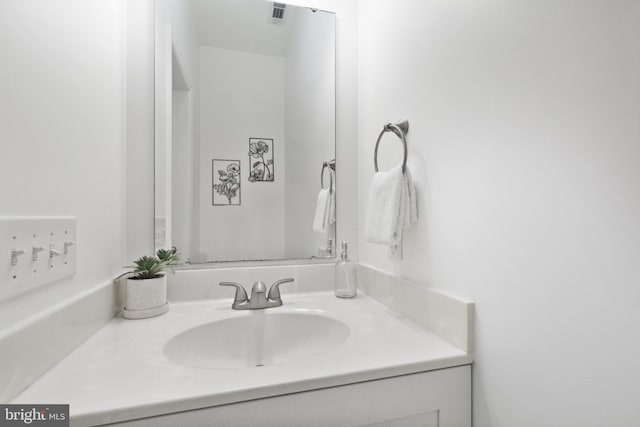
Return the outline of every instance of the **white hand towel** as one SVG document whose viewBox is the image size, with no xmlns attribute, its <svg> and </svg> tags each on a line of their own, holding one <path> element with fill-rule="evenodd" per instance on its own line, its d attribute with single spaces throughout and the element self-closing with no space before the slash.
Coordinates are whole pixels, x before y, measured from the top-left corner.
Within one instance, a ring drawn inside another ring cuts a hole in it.
<svg viewBox="0 0 640 427">
<path fill-rule="evenodd" d="M 335 208 L 336 202 L 336 198 L 335 191 L 331 190 L 330 189 L 329 204 L 329 224 L 335 224 L 336 222 L 336 212 Z"/>
<path fill-rule="evenodd" d="M 406 186 L 408 190 L 407 193 L 408 198 L 407 211 L 405 215 L 405 223 L 404 228 L 408 228 L 411 224 L 416 223 L 418 219 L 417 204 L 415 186 L 413 182 L 412 175 L 408 167 L 406 167 L 404 177 Z"/>
<path fill-rule="evenodd" d="M 398 166 L 388 171 L 378 172 L 374 175 L 370 190 L 365 221 L 365 236 L 369 242 L 391 246 L 398 243 L 401 236 L 398 233 L 398 224 L 400 221 L 400 231 L 404 221 L 404 201 L 402 196 L 407 187 L 404 182 L 402 171 L 402 167 Z"/>
<path fill-rule="evenodd" d="M 329 224 L 336 224 L 336 194 L 335 190 L 336 180 L 335 170 L 329 168 L 329 172 L 331 176 L 331 181 L 332 185 L 330 189 L 329 212 Z"/>
<path fill-rule="evenodd" d="M 328 224 L 329 205 L 328 207 L 330 193 L 329 189 L 321 189 L 318 195 L 314 219 L 313 224 L 313 231 L 317 232 L 322 233 L 326 232 L 327 222 Z"/>
<path fill-rule="evenodd" d="M 370 191 L 365 222 L 365 234 L 368 241 L 393 247 L 398 245 L 402 238 L 403 229 L 408 227 L 417 221 L 417 204 L 415 188 L 408 166 L 402 174 L 402 167 L 398 166 L 386 172 L 378 172 L 374 176 Z"/>
</svg>

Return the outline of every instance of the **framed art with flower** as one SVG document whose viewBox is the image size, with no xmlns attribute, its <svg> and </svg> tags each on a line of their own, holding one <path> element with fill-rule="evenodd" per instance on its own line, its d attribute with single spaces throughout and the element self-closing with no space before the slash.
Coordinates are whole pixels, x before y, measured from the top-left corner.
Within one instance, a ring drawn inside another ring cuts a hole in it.
<svg viewBox="0 0 640 427">
<path fill-rule="evenodd" d="M 212 159 L 212 178 L 213 182 L 212 195 L 212 204 L 215 206 L 241 205 L 240 182 L 240 160 L 234 160 Z"/>
<path fill-rule="evenodd" d="M 274 182 L 274 162 L 273 139 L 265 138 L 249 138 L 249 163 L 251 167 L 248 179 L 251 182 Z"/>
</svg>

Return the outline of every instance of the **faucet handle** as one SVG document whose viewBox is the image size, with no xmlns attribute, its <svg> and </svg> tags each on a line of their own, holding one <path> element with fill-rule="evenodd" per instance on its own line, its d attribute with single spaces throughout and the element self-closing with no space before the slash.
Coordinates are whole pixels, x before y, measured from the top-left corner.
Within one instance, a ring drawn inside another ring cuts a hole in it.
<svg viewBox="0 0 640 427">
<path fill-rule="evenodd" d="M 281 284 L 293 282 L 295 280 L 292 278 L 285 278 L 287 279 L 282 279 L 275 282 L 271 287 L 268 294 L 268 299 L 273 300 L 271 301 L 281 302 L 281 297 L 279 287 Z"/>
<path fill-rule="evenodd" d="M 243 286 L 237 283 L 233 282 L 221 282 L 220 281 L 219 286 L 224 286 L 235 287 L 236 289 L 234 304 L 239 304 L 248 301 L 248 297 L 246 291 L 243 287 Z"/>
</svg>

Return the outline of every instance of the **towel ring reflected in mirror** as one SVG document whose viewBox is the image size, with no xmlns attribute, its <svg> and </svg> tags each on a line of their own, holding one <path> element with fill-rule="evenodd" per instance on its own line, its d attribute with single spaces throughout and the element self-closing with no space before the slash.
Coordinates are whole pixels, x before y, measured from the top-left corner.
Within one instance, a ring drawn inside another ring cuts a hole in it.
<svg viewBox="0 0 640 427">
<path fill-rule="evenodd" d="M 406 119 L 394 124 L 390 123 L 385 124 L 377 139 L 374 152 L 374 164 L 375 172 L 379 171 L 377 158 L 379 145 L 382 137 L 386 132 L 392 132 L 402 140 L 404 152 L 403 157 L 402 172 L 405 173 L 407 161 L 407 152 L 408 152 L 406 139 L 406 135 L 409 129 L 409 123 Z"/>
<path fill-rule="evenodd" d="M 326 168 L 329 168 L 330 183 L 328 189 L 333 189 L 334 187 L 334 175 L 331 171 L 335 171 L 335 167 L 336 161 L 335 159 L 331 160 L 331 161 L 322 163 L 321 176 L 321 189 L 325 189 L 324 184 L 324 173 Z"/>
</svg>

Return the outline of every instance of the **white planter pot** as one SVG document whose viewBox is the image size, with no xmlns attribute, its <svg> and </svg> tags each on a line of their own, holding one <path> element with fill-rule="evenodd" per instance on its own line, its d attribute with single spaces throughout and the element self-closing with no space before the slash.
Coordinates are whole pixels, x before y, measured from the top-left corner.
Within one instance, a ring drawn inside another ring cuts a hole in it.
<svg viewBox="0 0 640 427">
<path fill-rule="evenodd" d="M 158 278 L 141 280 L 127 279 L 126 292 L 126 300 L 123 315 L 125 318 L 136 319 L 152 317 L 166 313 L 168 311 L 167 294 L 167 282 L 166 275 Z"/>
</svg>

